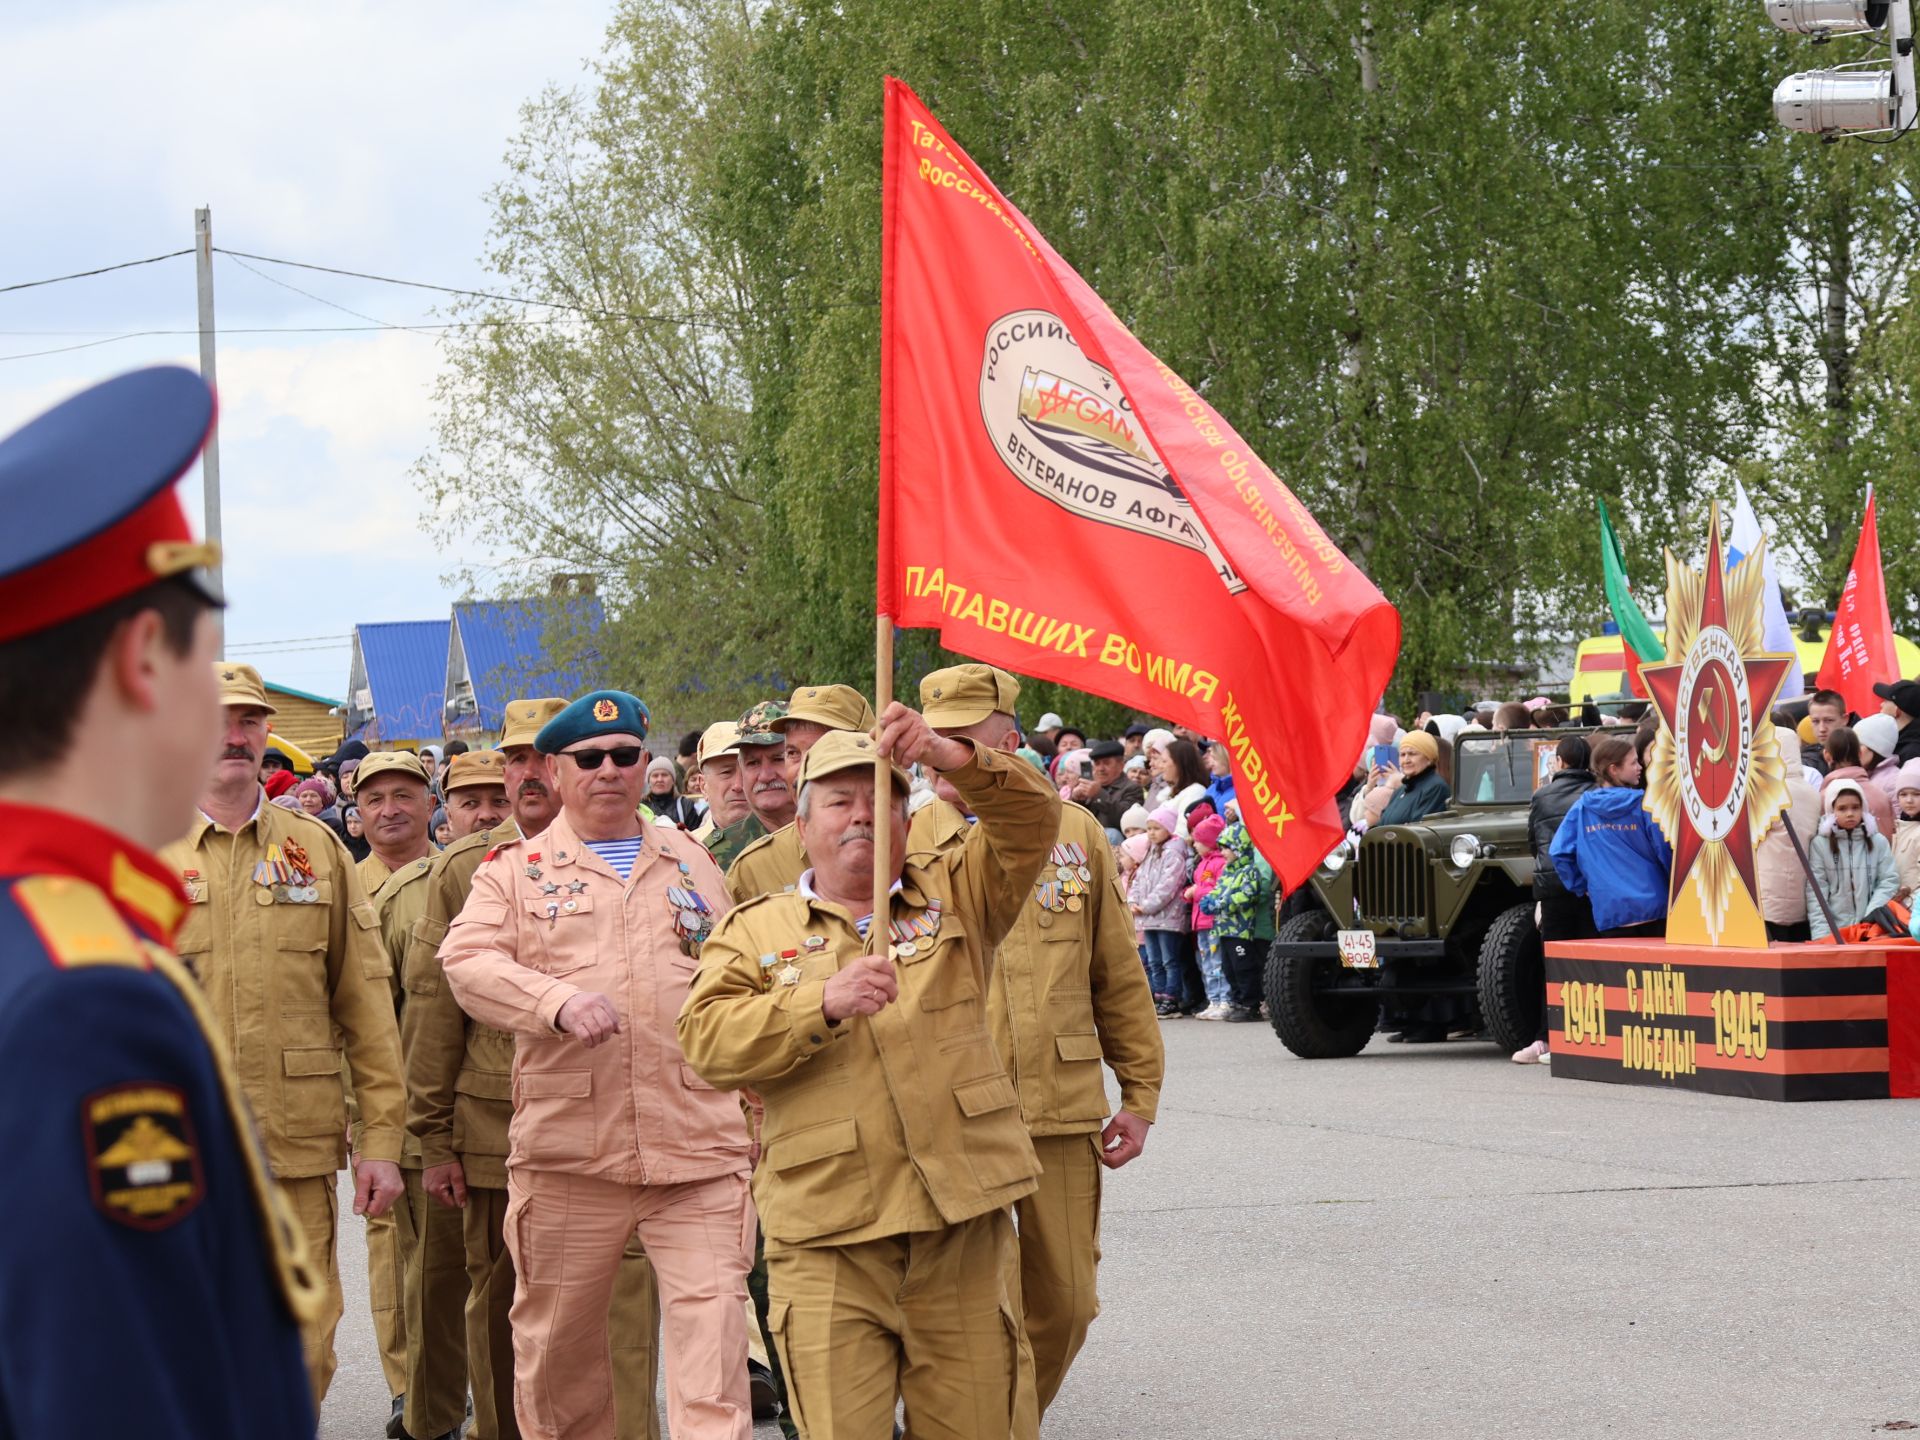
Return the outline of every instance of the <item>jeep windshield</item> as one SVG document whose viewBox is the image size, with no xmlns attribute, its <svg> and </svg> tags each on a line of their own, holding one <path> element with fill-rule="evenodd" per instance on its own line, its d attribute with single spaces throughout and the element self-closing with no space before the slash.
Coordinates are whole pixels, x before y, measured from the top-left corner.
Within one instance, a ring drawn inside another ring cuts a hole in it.
<svg viewBox="0 0 1920 1440">
<path fill-rule="evenodd" d="M 1463 735 L 1457 742 L 1453 791 L 1455 805 L 1526 805 L 1539 785 L 1551 777 L 1558 734 L 1522 731 L 1484 735 Z"/>
</svg>

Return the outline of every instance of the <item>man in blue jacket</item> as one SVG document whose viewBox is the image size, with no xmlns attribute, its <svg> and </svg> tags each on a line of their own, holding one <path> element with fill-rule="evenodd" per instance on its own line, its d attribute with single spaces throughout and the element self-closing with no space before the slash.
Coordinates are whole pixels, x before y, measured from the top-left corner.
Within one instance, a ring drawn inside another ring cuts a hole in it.
<svg viewBox="0 0 1920 1440">
<path fill-rule="evenodd" d="M 322 1299 L 298 1229 L 265 1167 L 232 1069 L 198 989 L 167 945 L 186 904 L 179 879 L 151 852 L 185 830 L 219 744 L 217 589 L 205 572 L 217 555 L 193 539 L 172 482 L 194 461 L 213 421 L 212 393 L 192 371 L 162 366 L 122 376 L 65 402 L 0 443 L 0 712 L 8 717 L 8 744 L 0 750 L 0 1149 L 11 1169 L 0 1212 L 0 1437 L 266 1437 L 311 1440 L 316 1425 L 298 1329 Z"/>
</svg>

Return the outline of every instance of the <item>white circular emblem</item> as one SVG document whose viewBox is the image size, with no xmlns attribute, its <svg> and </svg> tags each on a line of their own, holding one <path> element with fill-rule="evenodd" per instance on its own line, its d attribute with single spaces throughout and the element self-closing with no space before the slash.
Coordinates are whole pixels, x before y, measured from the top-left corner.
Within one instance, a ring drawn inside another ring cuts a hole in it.
<svg viewBox="0 0 1920 1440">
<path fill-rule="evenodd" d="M 1750 694 L 1744 664 L 1734 639 L 1726 629 L 1711 625 L 1700 630 L 1686 656 L 1677 691 L 1676 759 L 1682 804 L 1690 824 L 1704 840 L 1725 840 L 1741 814 L 1746 796 L 1753 730 Z"/>
<path fill-rule="evenodd" d="M 1205 554 L 1223 583 L 1235 594 L 1247 588 L 1195 516 L 1189 501 L 1152 446 L 1119 382 L 1084 354 L 1064 320 L 1050 312 L 1034 309 L 1005 314 L 988 327 L 980 381 L 980 412 L 997 454 L 1016 480 L 1073 514 L 1164 540 Z"/>
</svg>

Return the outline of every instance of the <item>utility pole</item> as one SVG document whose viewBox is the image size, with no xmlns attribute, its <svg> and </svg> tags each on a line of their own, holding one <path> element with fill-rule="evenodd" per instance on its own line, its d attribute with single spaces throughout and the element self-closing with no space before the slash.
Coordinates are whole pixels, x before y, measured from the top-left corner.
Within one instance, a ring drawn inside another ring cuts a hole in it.
<svg viewBox="0 0 1920 1440">
<path fill-rule="evenodd" d="M 206 383 L 217 390 L 215 333 L 210 207 L 195 209 L 194 218 L 200 369 Z M 222 538 L 219 464 L 219 436 L 217 426 L 210 435 L 201 456 L 204 490 L 204 532 L 207 539 L 218 546 Z M 223 562 L 215 572 L 215 579 L 224 587 Z M 220 656 L 224 655 L 224 625 L 221 625 Z"/>
</svg>

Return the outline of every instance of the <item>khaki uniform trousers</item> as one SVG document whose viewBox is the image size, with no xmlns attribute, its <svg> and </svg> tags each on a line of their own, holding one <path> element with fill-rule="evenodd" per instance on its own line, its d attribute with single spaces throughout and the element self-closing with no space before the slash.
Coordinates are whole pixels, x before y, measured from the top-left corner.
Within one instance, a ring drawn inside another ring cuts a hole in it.
<svg viewBox="0 0 1920 1440">
<path fill-rule="evenodd" d="M 912 1232 L 836 1247 L 803 1248 L 767 1241 L 771 1326 L 785 1369 L 788 1397 L 799 1432 L 809 1440 L 883 1440 L 891 1431 L 897 1394 L 905 1403 L 907 1434 L 917 1440 L 1025 1440 L 1038 1434 L 1030 1354 L 1022 1336 L 1013 1279 L 1017 1269 L 1011 1220 L 1005 1211 L 995 1211 L 940 1230 Z"/>
<path fill-rule="evenodd" d="M 463 1219 L 468 1289 L 466 1309 L 467 1349 L 473 1404 L 473 1423 L 468 1440 L 521 1440 L 514 1410 L 514 1363 L 510 1314 L 515 1288 L 513 1262 L 503 1237 L 508 1198 L 506 1189 L 470 1187 Z M 618 1440 L 661 1440 L 657 1407 L 659 1302 L 653 1270 L 637 1237 L 629 1243 L 618 1270 L 610 1312 L 614 1401 Z"/>
<path fill-rule="evenodd" d="M 1032 1137 L 1043 1171 L 1037 1191 L 1015 1202 L 1020 1292 L 1026 1333 L 1033 1353 L 1037 1404 L 1041 1417 L 1054 1399 L 1099 1310 L 1096 1291 L 1102 1170 L 1098 1157 L 1099 1133 Z"/>
<path fill-rule="evenodd" d="M 461 1424 L 466 1412 L 467 1379 L 463 1314 L 467 1290 L 461 1223 L 457 1212 L 432 1201 L 423 1188 L 421 1170 L 403 1167 L 404 1195 L 389 1212 L 366 1221 L 370 1305 L 382 1367 L 390 1396 L 405 1396 L 405 1426 L 410 1435 L 437 1437 Z"/>
<path fill-rule="evenodd" d="M 291 1206 L 304 1235 L 313 1271 L 324 1278 L 326 1294 L 320 1313 L 302 1328 L 303 1349 L 317 1413 L 326 1395 L 336 1367 L 334 1336 L 344 1308 L 338 1267 L 337 1244 L 337 1179 L 336 1174 L 281 1180 L 280 1185 Z"/>
<path fill-rule="evenodd" d="M 731 1175 L 677 1185 L 629 1186 L 597 1178 L 522 1168 L 510 1170 L 504 1233 L 516 1280 L 510 1315 L 513 1348 L 515 1413 L 527 1440 L 610 1440 L 617 1434 L 609 1321 L 623 1252 L 638 1235 L 660 1291 L 667 1376 L 667 1420 L 674 1440 L 750 1440 L 752 1425 L 747 1376 L 747 1273 L 752 1264 L 754 1216 L 745 1175 Z M 627 1320 L 622 1342 L 631 1345 L 637 1326 Z"/>
</svg>

